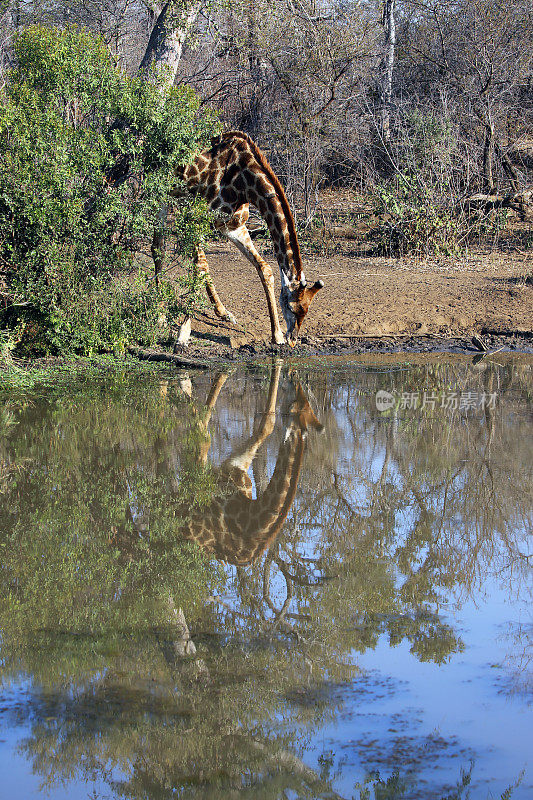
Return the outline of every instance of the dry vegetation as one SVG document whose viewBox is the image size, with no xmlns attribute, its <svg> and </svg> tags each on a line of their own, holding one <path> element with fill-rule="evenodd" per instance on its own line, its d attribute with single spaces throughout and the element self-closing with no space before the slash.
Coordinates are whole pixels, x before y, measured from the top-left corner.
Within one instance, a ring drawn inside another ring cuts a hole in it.
<svg viewBox="0 0 533 800">
<path fill-rule="evenodd" d="M 368 193 L 382 190 L 392 180 L 392 188 L 417 197 L 422 205 L 452 206 L 477 194 L 476 204 L 497 203 L 532 188 L 533 144 L 533 8 L 528 0 L 460 0 L 444 3 L 433 0 L 386 0 L 382 2 L 343 2 L 319 0 L 236 0 L 229 9 L 224 3 L 196 3 L 192 0 L 159 3 L 148 0 L 79 0 L 67 3 L 62 0 L 2 0 L 1 37 L 3 62 L 8 63 L 13 32 L 32 23 L 85 25 L 105 38 L 119 65 L 131 73 L 137 72 L 158 15 L 166 13 L 168 29 L 184 11 L 194 12 L 194 23 L 176 71 L 176 82 L 194 86 L 205 102 L 217 108 L 226 127 L 247 130 L 267 152 L 293 199 L 300 199 L 306 222 L 320 209 L 323 187 L 340 185 Z"/>
</svg>

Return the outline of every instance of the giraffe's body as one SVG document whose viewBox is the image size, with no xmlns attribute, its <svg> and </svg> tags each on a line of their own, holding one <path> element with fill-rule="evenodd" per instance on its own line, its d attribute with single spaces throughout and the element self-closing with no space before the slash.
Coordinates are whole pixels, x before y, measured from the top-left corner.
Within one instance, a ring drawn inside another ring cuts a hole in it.
<svg viewBox="0 0 533 800">
<path fill-rule="evenodd" d="M 296 400 L 291 409 L 291 419 L 279 450 L 274 471 L 267 487 L 254 499 L 252 495 L 252 482 L 247 472 L 259 448 L 272 432 L 275 421 L 275 411 L 281 364 L 273 366 L 266 410 L 256 433 L 230 456 L 221 466 L 214 496 L 206 507 L 189 515 L 179 532 L 180 536 L 196 543 L 219 559 L 237 565 L 244 565 L 254 560 L 274 542 L 279 533 L 294 500 L 304 452 L 306 432 L 309 426 L 321 431 L 321 425 L 314 414 L 300 385 L 296 385 Z M 200 449 L 200 461 L 206 462 L 210 441 L 207 428 L 214 405 L 227 376 L 223 374 L 217 377 L 207 401 L 206 412 L 200 423 L 204 433 L 205 446 Z"/>
<path fill-rule="evenodd" d="M 270 318 L 273 342 L 280 344 L 286 341 L 278 320 L 274 290 L 274 279 L 270 265 L 260 256 L 251 239 L 246 226 L 249 214 L 249 203 L 258 209 L 269 229 L 280 270 L 281 280 L 280 304 L 287 326 L 287 341 L 291 346 L 295 344 L 301 324 L 316 293 L 323 285 L 321 280 L 308 287 L 302 268 L 301 256 L 293 217 L 284 191 L 278 179 L 257 145 L 244 132 L 227 132 L 213 140 L 210 148 L 196 155 L 191 163 L 178 169 L 177 175 L 189 192 L 200 194 L 217 214 L 216 226 L 256 267 L 265 290 Z M 205 254 L 198 250 L 198 268 L 206 277 L 206 288 L 218 316 L 234 322 L 233 317 L 222 304 L 210 276 Z M 178 187 L 173 194 L 180 194 L 182 190 Z"/>
</svg>

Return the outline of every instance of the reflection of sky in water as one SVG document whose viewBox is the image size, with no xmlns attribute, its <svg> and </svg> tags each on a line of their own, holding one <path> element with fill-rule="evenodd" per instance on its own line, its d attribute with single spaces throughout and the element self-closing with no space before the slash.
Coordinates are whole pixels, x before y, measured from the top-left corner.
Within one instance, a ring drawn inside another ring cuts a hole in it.
<svg viewBox="0 0 533 800">
<path fill-rule="evenodd" d="M 367 697 L 353 697 L 347 692 L 345 710 L 335 724 L 325 726 L 321 733 L 321 742 L 314 752 L 317 759 L 324 750 L 334 752 L 336 759 L 345 759 L 360 778 L 360 771 L 380 771 L 383 777 L 390 774 L 391 764 L 398 765 L 395 748 L 402 737 L 406 737 L 405 747 L 412 755 L 420 748 L 416 785 L 422 797 L 430 797 L 432 784 L 442 788 L 448 783 L 460 779 L 460 768 L 467 769 L 473 759 L 472 784 L 473 797 L 498 797 L 525 771 L 524 781 L 511 797 L 527 799 L 533 796 L 532 746 L 533 712 L 530 698 L 507 691 L 513 683 L 502 680 L 509 651 L 507 633 L 509 624 L 527 616 L 528 611 L 521 602 L 511 603 L 493 580 L 483 586 L 488 595 L 486 599 L 465 602 L 455 614 L 445 615 L 455 628 L 460 630 L 466 645 L 465 652 L 454 654 L 444 666 L 420 662 L 409 651 L 409 644 L 405 641 L 391 650 L 383 635 L 376 649 L 353 655 L 371 687 Z M 337 791 L 348 793 L 353 783 L 353 773 L 347 769 Z M 383 681 L 387 681 L 388 691 L 383 690 Z"/>
<path fill-rule="evenodd" d="M 526 771 L 522 782 L 511 797 L 527 800 L 533 796 L 533 710 L 530 672 L 529 693 L 520 686 L 515 690 L 508 657 L 513 653 L 512 626 L 531 623 L 531 608 L 522 600 L 509 601 L 509 592 L 501 589 L 494 579 L 483 583 L 483 597 L 459 603 L 459 610 L 440 614 L 461 636 L 466 645 L 465 652 L 453 654 L 444 665 L 420 662 L 410 651 L 410 645 L 405 640 L 392 649 L 383 633 L 376 648 L 353 654 L 353 661 L 364 674 L 337 692 L 344 706 L 335 724 L 325 724 L 305 757 L 307 763 L 319 769 L 321 755 L 332 753 L 335 765 L 343 764 L 342 779 L 334 786 L 341 794 L 349 797 L 355 780 L 362 781 L 365 773 L 379 772 L 384 779 L 403 762 L 397 750 L 403 747 L 408 755 L 403 765 L 408 774 L 413 770 L 416 780 L 407 797 L 439 797 L 447 784 L 460 781 L 461 768 L 467 771 L 473 761 L 471 792 L 473 797 L 498 797 Z M 274 580 L 278 607 L 282 604 L 285 594 L 285 585 L 279 573 Z M 315 554 L 312 548 L 305 552 L 311 557 Z M 431 793 L 434 786 L 440 787 L 437 794 Z"/>
<path fill-rule="evenodd" d="M 21 739 L 30 734 L 30 725 L 6 731 L 0 726 L 0 797 L 6 800 L 13 798 L 26 798 L 42 796 L 43 780 L 41 776 L 34 775 L 28 772 L 28 762 L 15 752 L 16 745 Z M 53 795 L 54 800 L 70 800 L 72 796 L 72 786 L 61 787 L 54 784 Z"/>
<path fill-rule="evenodd" d="M 471 799 L 498 797 L 526 770 L 524 780 L 510 797 L 525 800 L 533 796 L 531 677 L 527 680 L 527 652 L 520 658 L 520 647 L 526 648 L 528 628 L 531 624 L 531 589 L 520 579 L 517 590 L 505 570 L 500 576 L 501 558 L 491 570 L 477 577 L 468 591 L 460 583 L 448 590 L 439 589 L 441 619 L 451 625 L 465 643 L 465 651 L 451 654 L 443 665 L 417 660 L 406 640 L 391 649 L 386 634 L 381 634 L 376 648 L 349 655 L 362 674 L 349 683 L 323 689 L 343 704 L 334 721 L 323 723 L 302 756 L 305 763 L 320 771 L 325 759 L 332 758 L 331 772 L 340 771 L 333 787 L 343 796 L 352 797 L 354 782 L 363 781 L 366 773 L 379 772 L 386 779 L 395 767 L 402 767 L 413 782 L 405 797 L 440 798 L 452 789 L 473 760 Z M 387 457 L 384 441 L 374 435 L 395 422 L 367 417 L 364 395 L 356 398 L 341 389 L 324 422 L 336 431 L 335 470 L 343 482 L 344 496 L 363 521 L 371 516 L 373 484 L 380 480 Z M 9 690 L 0 705 L 0 799 L 37 796 L 44 777 L 28 775 L 28 761 L 14 752 L 16 743 L 30 733 L 28 719 L 15 729 L 2 724 L 16 703 L 25 705 L 36 688 L 26 683 Z M 248 413 L 220 403 L 213 414 L 210 459 L 216 465 L 228 457 L 236 444 L 251 435 L 254 425 Z M 50 796 L 55 800 L 89 797 L 103 799 L 114 795 L 107 785 L 97 781 L 85 786 L 55 785 Z M 319 520 L 309 520 L 299 546 L 299 556 L 311 560 L 318 556 L 325 535 Z M 404 545 L 416 519 L 415 504 L 394 511 L 394 549 Z M 287 421 L 286 415 L 266 444 L 266 473 L 271 477 Z M 286 596 L 286 583 L 278 568 L 272 568 L 271 598 L 280 609 Z M 388 479 L 396 485 L 405 481 L 395 463 L 388 464 Z M 298 496 L 285 524 L 291 528 L 300 504 L 306 501 Z M 313 471 L 309 451 L 302 472 L 302 486 Z M 510 430 L 521 414 L 508 414 L 501 424 Z M 413 565 L 420 565 L 428 551 L 422 546 Z M 460 492 L 467 477 L 458 477 L 454 492 Z M 434 508 L 442 503 L 442 493 L 433 495 Z M 226 566 L 230 586 L 236 568 Z M 250 469 L 254 498 L 257 494 L 256 478 Z M 224 599 L 236 605 L 237 600 L 230 590 Z M 528 531 L 513 531 L 522 536 L 525 551 Z M 401 419 L 395 431 L 402 442 Z M 456 415 L 452 424 L 461 426 L 461 415 Z M 312 587 L 308 595 L 319 593 L 321 587 Z M 398 583 L 406 578 L 394 570 Z M 294 600 L 289 611 L 299 610 Z M 517 637 L 521 625 L 525 636 Z M 364 464 L 364 481 L 359 469 Z M 457 527 L 465 522 L 458 516 Z M 352 624 L 348 613 L 346 625 Z"/>
<path fill-rule="evenodd" d="M 110 800 L 115 796 L 103 780 L 95 778 L 86 784 L 65 780 L 64 784 L 55 780 L 52 787 L 48 786 L 46 775 L 32 773 L 27 760 L 19 751 L 20 744 L 32 735 L 32 704 L 39 700 L 40 692 L 39 687 L 29 680 L 22 680 L 17 684 L 4 689 L 0 695 L 0 800 L 22 800 L 48 797 L 52 800 L 72 800 L 76 798 L 91 800 Z M 110 764 L 107 771 L 108 778 L 120 780 L 121 772 Z"/>
<path fill-rule="evenodd" d="M 460 634 L 466 650 L 451 655 L 443 666 L 419 661 L 410 651 L 410 642 L 404 641 L 391 649 L 386 633 L 381 635 L 376 648 L 352 654 L 354 663 L 362 670 L 362 677 L 336 691 L 344 706 L 334 724 L 326 723 L 304 757 L 319 772 L 324 753 L 333 758 L 332 771 L 341 766 L 342 778 L 333 784 L 342 795 L 349 796 L 356 780 L 362 782 L 366 773 L 380 773 L 383 779 L 402 763 L 402 753 L 407 754 L 403 767 L 412 780 L 407 797 L 441 797 L 443 792 L 453 790 L 461 781 L 461 770 L 471 771 L 470 797 L 498 797 L 525 774 L 510 796 L 522 800 L 533 796 L 533 676 L 531 672 L 531 593 L 533 586 L 521 584 L 516 594 L 493 575 L 485 575 L 468 598 L 459 583 L 439 605 L 440 618 Z M 386 458 L 385 446 L 375 446 L 375 423 L 368 424 L 358 404 L 350 409 L 364 434 L 355 441 L 346 410 L 346 399 L 341 393 L 333 413 L 341 444 L 335 463 L 338 474 L 350 479 L 355 452 L 359 463 L 365 463 L 370 482 L 352 481 L 344 496 L 362 517 L 371 514 L 371 483 L 380 480 Z M 417 515 L 414 506 L 395 515 L 395 548 L 404 545 Z M 321 526 L 309 526 L 299 551 L 304 558 L 315 559 Z M 273 569 L 271 595 L 280 609 L 286 596 L 286 584 L 279 570 Z M 216 420 L 221 431 L 242 431 L 241 422 L 223 411 Z M 517 647 L 511 633 L 518 628 L 524 633 L 524 648 L 530 647 L 522 659 L 513 655 Z M 530 530 L 517 526 L 514 533 L 523 538 L 523 553 L 531 553 Z M 388 465 L 388 477 L 395 483 L 403 479 L 394 464 Z M 269 444 L 268 475 L 274 470 L 276 447 Z M 510 430 L 521 414 L 510 413 L 501 423 Z M 485 423 L 482 411 L 469 412 L 469 420 L 475 415 L 481 426 Z M 397 437 L 401 439 L 401 420 L 386 423 L 396 426 Z M 428 549 L 420 549 L 417 563 L 423 562 Z M 231 449 L 229 441 L 227 450 L 214 458 L 219 462 Z M 457 480 L 456 489 L 461 489 L 466 476 Z M 453 424 L 461 425 L 461 414 L 456 414 Z M 229 575 L 234 575 L 234 568 L 227 567 Z M 457 525 L 465 522 L 458 516 Z M 291 611 L 297 610 L 293 601 Z"/>
</svg>

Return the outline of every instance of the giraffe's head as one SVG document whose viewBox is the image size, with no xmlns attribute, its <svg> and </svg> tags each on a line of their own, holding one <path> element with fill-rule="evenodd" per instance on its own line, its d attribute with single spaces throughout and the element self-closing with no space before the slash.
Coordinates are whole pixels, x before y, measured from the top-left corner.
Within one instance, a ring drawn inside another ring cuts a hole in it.
<svg viewBox="0 0 533 800">
<path fill-rule="evenodd" d="M 285 286 L 282 289 L 280 300 L 282 310 L 287 326 L 287 330 L 286 339 L 289 346 L 294 347 L 296 343 L 301 325 L 308 311 L 311 302 L 316 294 L 324 285 L 323 280 L 317 280 L 313 285 L 309 286 L 306 282 L 302 272 L 302 279 L 297 283 L 295 287 Z"/>
</svg>

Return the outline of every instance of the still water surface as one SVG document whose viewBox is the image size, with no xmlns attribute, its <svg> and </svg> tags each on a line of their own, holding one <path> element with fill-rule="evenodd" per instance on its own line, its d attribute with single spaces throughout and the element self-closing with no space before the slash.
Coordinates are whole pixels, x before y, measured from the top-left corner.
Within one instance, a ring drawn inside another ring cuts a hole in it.
<svg viewBox="0 0 533 800">
<path fill-rule="evenodd" d="M 531 619 L 533 412 L 533 360 L 501 356 L 476 362 L 460 357 L 287 364 L 277 361 L 248 369 L 156 378 L 122 374 L 0 399 L 0 798 L 7 798 L 355 798 L 533 798 L 532 624 Z"/>
</svg>

